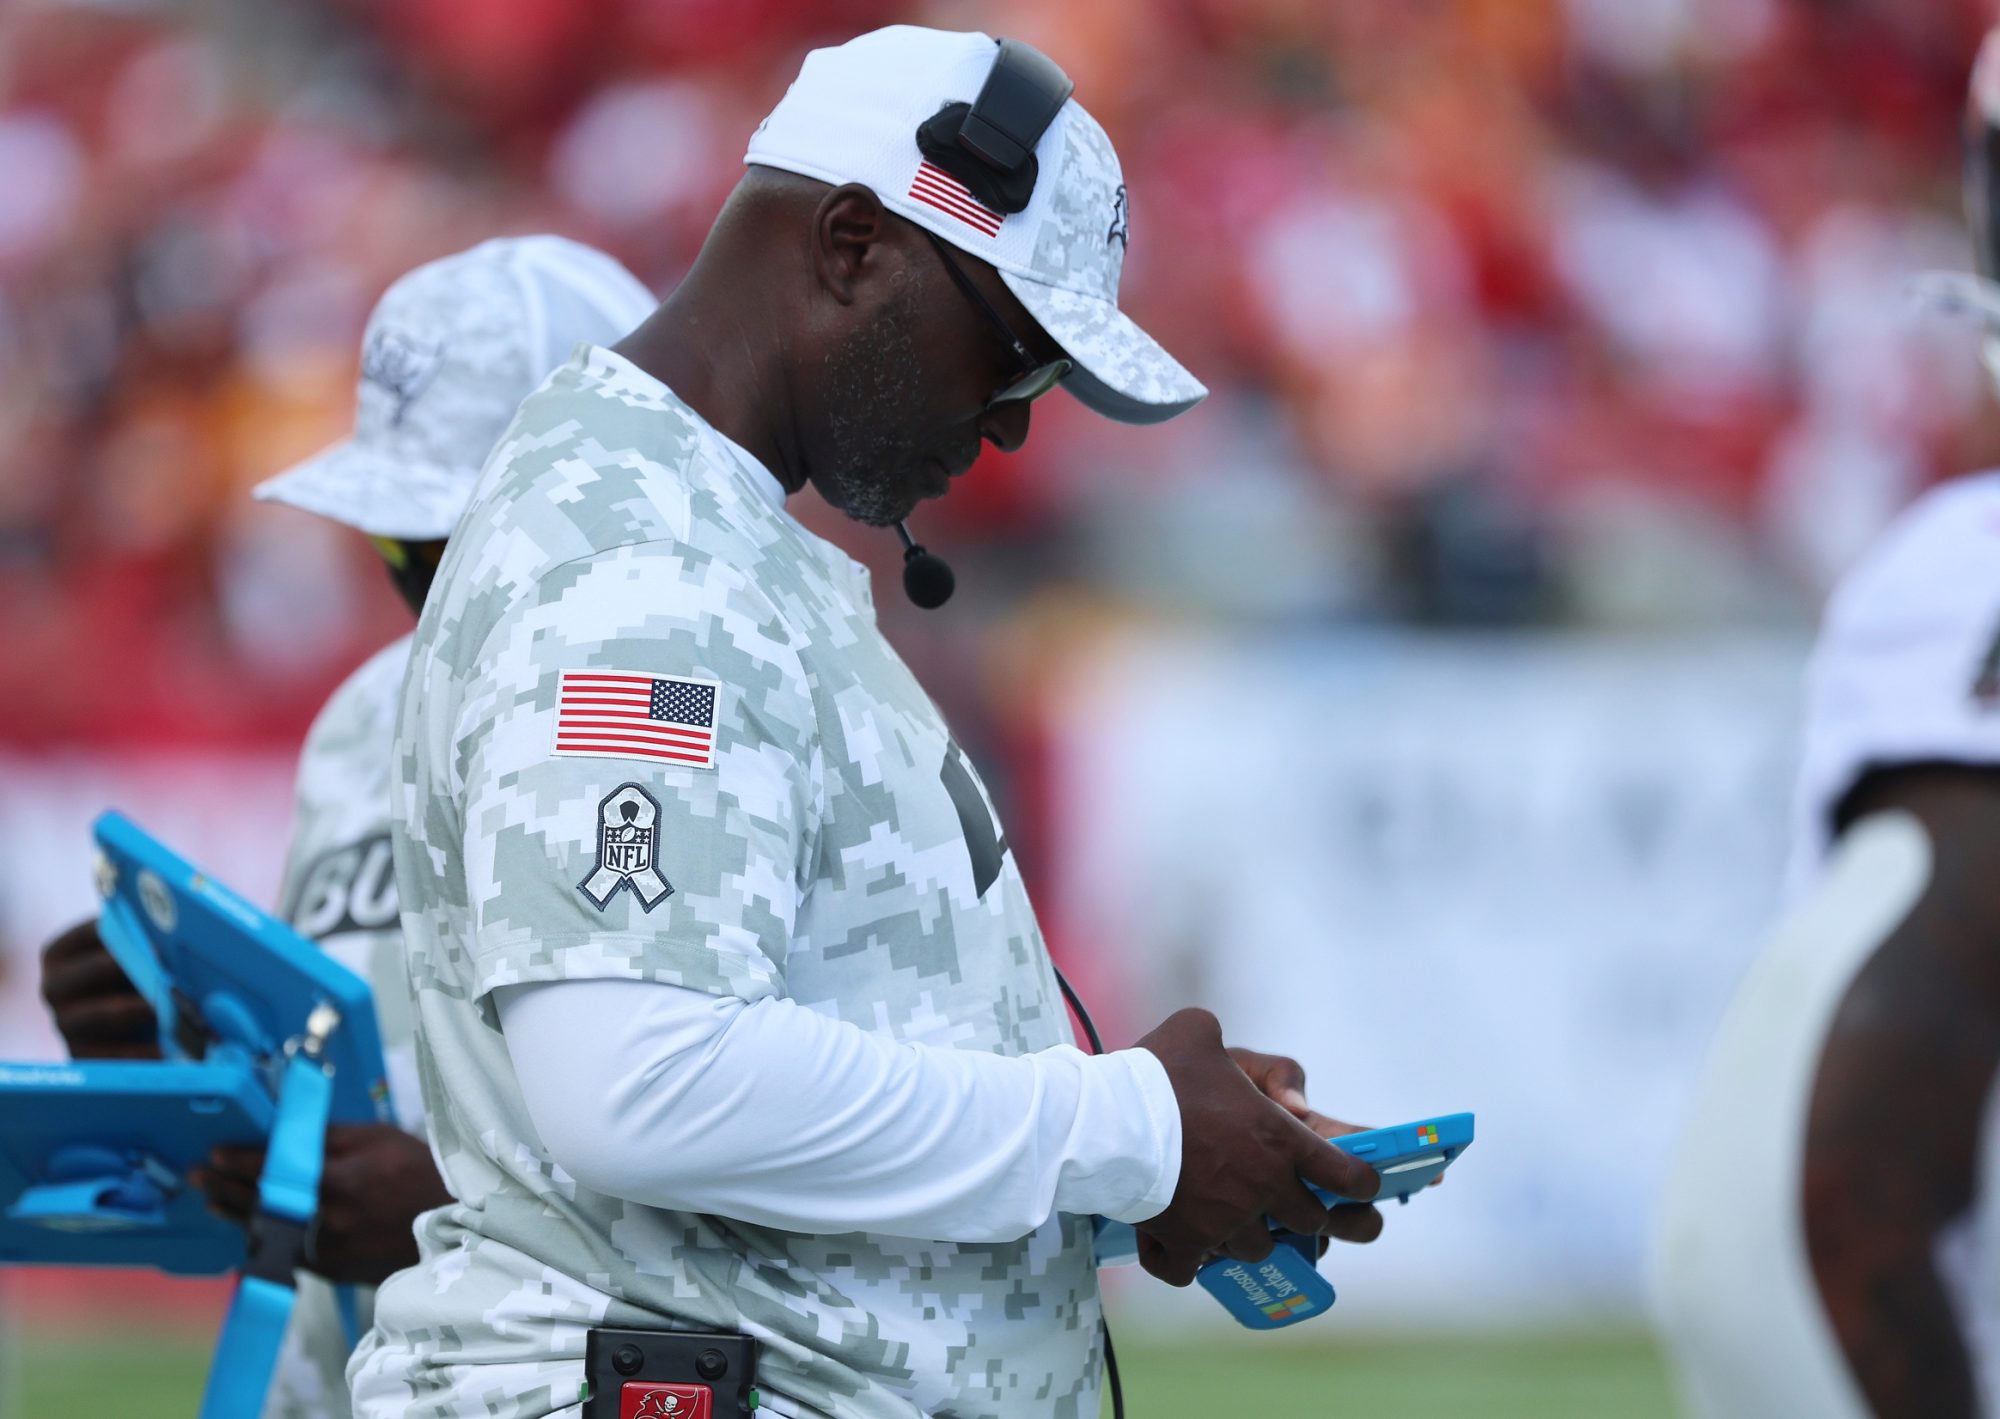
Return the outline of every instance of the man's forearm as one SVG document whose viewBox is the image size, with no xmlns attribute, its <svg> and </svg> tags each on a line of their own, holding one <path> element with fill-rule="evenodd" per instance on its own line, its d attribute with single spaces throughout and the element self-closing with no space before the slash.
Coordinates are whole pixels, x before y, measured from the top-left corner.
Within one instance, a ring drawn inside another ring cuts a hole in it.
<svg viewBox="0 0 2000 1419">
<path fill-rule="evenodd" d="M 1804 1232 L 1810 1262 L 1827 1316 L 1858 1386 L 1879 1418 L 1978 1419 L 1977 1387 L 1958 1318 L 1935 1261 L 1940 1235 L 1970 1203 L 1982 1101 L 1993 1074 L 1983 1021 L 1949 1018 L 1953 1008 L 1931 971 L 1919 990 L 1886 987 L 1882 978 L 1898 964 L 1892 956 L 1878 959 L 1850 991 L 1823 1050 L 1806 1132 L 1803 1177 Z"/>
<path fill-rule="evenodd" d="M 1930 1259 L 1930 1237 L 1915 1229 L 1895 1229 L 1853 1247 L 1821 1247 L 1814 1254 L 1814 1270 L 1830 1321 L 1858 1385 L 1879 1419 L 1978 1419 L 1978 1391 L 1951 1302 Z"/>
<path fill-rule="evenodd" d="M 861 1231 L 960 1241 L 1007 1241 L 1033 1230 L 1055 1211 L 1096 1211 L 1140 1221 L 1167 1205 L 1179 1172 L 1179 1116 L 1163 1068 L 1143 1050 L 1090 1059 L 1068 1048 L 1022 1057 L 904 1044 L 780 999 L 744 1002 L 646 982 L 591 979 L 504 988 L 496 1002 L 524 1098 L 549 1156 L 589 1188 L 646 1204 L 727 1216 L 761 1225 L 825 1233 Z"/>
<path fill-rule="evenodd" d="M 1829 1319 L 1859 1385 L 1877 1416 L 1970 1419 L 1978 1413 L 1977 1388 L 1960 1323 L 1934 1262 L 1938 1238 L 1975 1200 L 1984 1109 L 2000 1058 L 2000 878 L 1992 870 L 1994 845 L 2000 842 L 2000 777 L 1951 765 L 1918 765 L 1870 774 L 1842 809 L 1852 824 L 1884 811 L 1910 815 L 1922 830 L 1932 858 L 1923 892 L 1850 982 L 1824 1040 L 1807 1116 L 1802 1196 L 1807 1250 Z"/>
</svg>

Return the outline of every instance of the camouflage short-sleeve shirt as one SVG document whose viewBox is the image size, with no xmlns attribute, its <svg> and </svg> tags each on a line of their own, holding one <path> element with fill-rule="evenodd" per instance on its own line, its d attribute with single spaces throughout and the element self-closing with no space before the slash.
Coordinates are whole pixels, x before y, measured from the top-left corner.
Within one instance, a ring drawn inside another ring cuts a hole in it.
<svg viewBox="0 0 2000 1419">
<path fill-rule="evenodd" d="M 611 352 L 585 348 L 525 404 L 494 454 L 421 619 L 397 731 L 402 787 L 394 840 L 432 1133 L 460 1202 L 420 1225 L 421 1263 L 382 1288 L 375 1329 L 350 1371 L 361 1414 L 542 1416 L 576 1404 L 584 1330 L 593 1324 L 739 1329 L 766 1340 L 759 1385 L 772 1411 L 815 1416 L 1096 1414 L 1099 1303 L 1085 1220 L 1061 1215 L 1013 1244 L 957 1244 L 866 1235 L 804 1235 L 630 1203 L 584 1189 L 545 1153 L 524 1108 L 489 994 L 503 984 L 603 976 L 655 980 L 753 999 L 773 994 L 897 1039 L 1017 1055 L 1071 1042 L 1069 1024 L 1027 896 L 986 794 L 930 700 L 876 628 L 864 571 L 785 514 L 775 479 L 653 379 Z"/>
</svg>

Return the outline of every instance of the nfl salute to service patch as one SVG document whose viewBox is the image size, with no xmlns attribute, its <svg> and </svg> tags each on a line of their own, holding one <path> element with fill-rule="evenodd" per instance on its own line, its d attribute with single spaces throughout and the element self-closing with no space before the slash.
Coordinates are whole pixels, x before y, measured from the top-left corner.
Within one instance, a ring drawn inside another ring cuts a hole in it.
<svg viewBox="0 0 2000 1419">
<path fill-rule="evenodd" d="M 599 801 L 596 867 L 578 887 L 601 911 L 621 887 L 629 887 L 647 912 L 675 890 L 657 870 L 659 805 L 655 799 L 637 784 L 626 783 Z"/>
<path fill-rule="evenodd" d="M 557 757 L 643 758 L 700 768 L 713 768 L 716 717 L 721 686 L 717 681 L 593 668 L 561 671 L 553 753 Z"/>
</svg>

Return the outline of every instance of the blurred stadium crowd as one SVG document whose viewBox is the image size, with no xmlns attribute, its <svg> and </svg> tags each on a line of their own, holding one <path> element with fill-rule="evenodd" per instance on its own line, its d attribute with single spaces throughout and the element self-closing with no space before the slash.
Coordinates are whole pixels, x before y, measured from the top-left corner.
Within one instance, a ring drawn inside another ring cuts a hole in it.
<svg viewBox="0 0 2000 1419">
<path fill-rule="evenodd" d="M 1068 609 L 1138 604 L 1262 625 L 1339 621 L 1626 626 L 1796 620 L 1869 533 L 1923 483 L 1975 462 L 1987 435 L 1970 335 L 1909 317 L 1900 286 L 1918 268 L 1965 265 L 1957 192 L 1958 106 L 1988 6 L 1969 0 L 1052 0 L 971 5 L 840 0 L 194 0 L 184 4 L 14 2 L 0 7 L 0 731 L 4 744 L 291 743 L 341 674 L 407 623 L 365 545 L 309 518 L 251 504 L 251 484 L 344 431 L 360 327 L 376 294 L 409 266 L 503 231 L 556 230 L 605 246 L 661 292 L 679 277 L 738 170 L 745 138 L 810 46 L 901 18 L 1019 35 L 1059 55 L 1123 152 L 1134 197 L 1126 301 L 1216 392 L 1170 435 L 1120 432 L 1052 399 L 1024 453 L 987 462 L 917 530 L 961 569 L 954 625 L 1046 626 Z M 970 652 L 885 592 L 883 611 L 919 666 Z M 889 539 L 814 523 L 892 568 Z"/>
</svg>

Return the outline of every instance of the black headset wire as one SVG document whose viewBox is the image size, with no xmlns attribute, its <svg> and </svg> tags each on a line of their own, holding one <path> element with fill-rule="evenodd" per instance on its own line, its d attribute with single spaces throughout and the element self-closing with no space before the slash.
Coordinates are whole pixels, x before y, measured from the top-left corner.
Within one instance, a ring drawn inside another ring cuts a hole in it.
<svg viewBox="0 0 2000 1419">
<path fill-rule="evenodd" d="M 1106 1375 L 1112 1401 L 1113 1419 L 1126 1419 L 1121 1382 L 1108 1321 L 1101 1304 L 1100 1320 Z M 1055 973 L 1062 994 L 1082 1027 L 1094 1055 L 1105 1053 L 1100 1035 L 1081 999 L 1060 970 L 1056 968 Z"/>
</svg>

